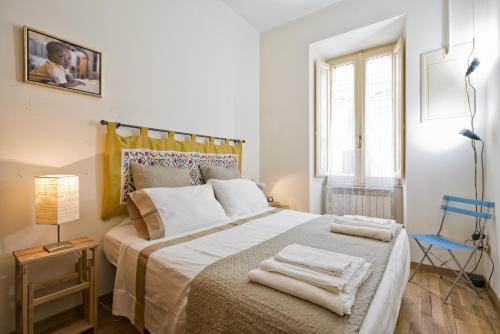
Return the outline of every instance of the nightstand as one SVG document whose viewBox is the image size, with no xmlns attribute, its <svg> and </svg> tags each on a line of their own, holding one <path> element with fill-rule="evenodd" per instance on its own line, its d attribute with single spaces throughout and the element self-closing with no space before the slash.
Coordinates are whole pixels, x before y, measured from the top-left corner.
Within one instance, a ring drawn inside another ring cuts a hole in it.
<svg viewBox="0 0 500 334">
<path fill-rule="evenodd" d="M 274 202 L 270 202 L 269 205 L 271 207 L 286 209 L 289 209 L 290 208 L 289 205 L 281 204 L 279 202 L 273 201 Z"/>
<path fill-rule="evenodd" d="M 98 243 L 85 237 L 70 241 L 74 244 L 74 247 L 48 253 L 41 246 L 12 252 L 15 258 L 16 268 L 15 274 L 16 280 L 16 333 L 33 334 L 34 307 L 71 295 L 82 292 L 83 318 L 55 332 L 60 334 L 67 333 L 79 333 L 90 330 L 95 333 L 97 321 L 96 270 L 96 250 Z M 75 272 L 44 282 L 35 282 L 36 278 L 29 275 L 28 265 L 67 255 L 78 253 L 79 257 Z M 88 258 L 88 252 L 92 252 L 92 256 Z M 64 287 L 54 290 L 56 286 Z M 42 293 L 46 290 L 51 292 Z"/>
</svg>

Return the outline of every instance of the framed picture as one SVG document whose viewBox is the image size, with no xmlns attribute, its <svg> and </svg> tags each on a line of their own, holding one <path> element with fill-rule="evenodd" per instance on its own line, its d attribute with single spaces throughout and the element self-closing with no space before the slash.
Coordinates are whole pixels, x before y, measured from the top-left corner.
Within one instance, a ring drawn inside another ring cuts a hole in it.
<svg viewBox="0 0 500 334">
<path fill-rule="evenodd" d="M 40 31 L 26 26 L 24 28 L 24 81 L 29 83 L 51 87 L 102 97 L 102 54 L 101 52 Z"/>
</svg>

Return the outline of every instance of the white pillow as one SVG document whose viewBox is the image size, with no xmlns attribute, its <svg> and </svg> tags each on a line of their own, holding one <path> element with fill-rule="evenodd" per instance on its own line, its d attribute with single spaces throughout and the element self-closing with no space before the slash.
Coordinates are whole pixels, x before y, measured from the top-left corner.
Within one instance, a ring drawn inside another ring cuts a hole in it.
<svg viewBox="0 0 500 334">
<path fill-rule="evenodd" d="M 210 179 L 207 183 L 212 185 L 217 199 L 222 205 L 227 215 L 232 217 L 256 211 L 268 207 L 268 203 L 264 194 L 258 187 L 253 180 L 239 178 L 241 179 L 221 180 Z"/>
<path fill-rule="evenodd" d="M 203 185 L 169 188 L 149 188 L 143 189 L 151 199 L 157 210 L 165 227 L 165 234 L 168 236 L 179 234 L 196 229 L 207 227 L 229 221 L 220 203 L 216 200 L 212 186 L 208 184 Z"/>
</svg>

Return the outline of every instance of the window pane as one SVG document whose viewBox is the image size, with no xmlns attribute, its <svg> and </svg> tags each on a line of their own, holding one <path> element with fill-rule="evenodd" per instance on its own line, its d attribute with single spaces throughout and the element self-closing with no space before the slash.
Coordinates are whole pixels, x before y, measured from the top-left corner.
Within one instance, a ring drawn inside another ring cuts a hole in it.
<svg viewBox="0 0 500 334">
<path fill-rule="evenodd" d="M 365 138 L 364 142 L 365 156 L 365 175 L 368 182 L 375 180 L 381 180 L 380 178 L 394 177 L 394 124 L 393 101 L 392 56 L 390 53 L 375 56 L 367 58 L 365 65 L 365 117 L 364 132 Z"/>
<path fill-rule="evenodd" d="M 330 173 L 337 176 L 346 176 L 353 177 L 355 172 L 355 67 L 354 63 L 347 63 L 336 66 L 332 68 L 332 96 L 331 141 L 330 150 L 331 168 Z"/>
</svg>

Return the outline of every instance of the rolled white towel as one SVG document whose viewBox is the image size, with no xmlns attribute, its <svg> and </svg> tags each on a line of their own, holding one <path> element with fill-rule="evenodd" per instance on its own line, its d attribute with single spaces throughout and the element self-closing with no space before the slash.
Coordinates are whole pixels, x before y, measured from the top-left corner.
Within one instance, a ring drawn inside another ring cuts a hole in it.
<svg viewBox="0 0 500 334">
<path fill-rule="evenodd" d="M 396 223 L 396 221 L 392 219 L 385 219 L 376 217 L 372 217 L 359 215 L 344 215 L 343 217 L 347 219 L 350 219 L 359 221 L 375 223 L 381 225 L 391 225 Z"/>
<path fill-rule="evenodd" d="M 380 224 L 376 222 L 370 221 L 359 220 L 344 218 L 347 216 L 334 216 L 333 220 L 335 221 L 333 222 L 341 225 L 345 225 L 357 227 L 364 227 L 368 228 L 388 230 L 392 232 L 393 237 L 396 231 L 397 227 L 395 223 L 385 224 Z"/>
<path fill-rule="evenodd" d="M 350 266 L 346 269 L 342 275 L 328 273 L 322 270 L 315 270 L 275 260 L 274 257 L 263 261 L 259 266 L 259 268 L 265 271 L 274 272 L 317 286 L 333 293 L 350 292 L 355 288 L 358 281 L 358 277 L 365 270 L 362 266 L 365 264 L 365 260 L 361 258 L 358 258 L 352 262 Z"/>
<path fill-rule="evenodd" d="M 388 241 L 392 240 L 393 235 L 393 231 L 384 229 L 371 228 L 365 227 L 359 227 L 339 224 L 335 223 L 331 223 L 331 232 L 343 234 L 364 237 L 384 241 Z"/>
<path fill-rule="evenodd" d="M 276 254 L 275 259 L 279 261 L 302 266 L 314 269 L 324 270 L 324 271 L 342 274 L 351 263 L 354 257 L 343 254 L 296 244 L 293 244 L 286 247 L 277 254 Z"/>
<path fill-rule="evenodd" d="M 371 272 L 371 264 L 365 263 L 362 267 L 367 269 L 360 272 L 358 283 L 355 288 L 349 293 L 341 293 L 337 294 L 329 292 L 324 289 L 318 287 L 287 276 L 258 269 L 253 270 L 248 273 L 250 281 L 258 283 L 296 297 L 310 302 L 325 308 L 341 316 L 351 313 L 352 304 L 354 304 L 357 288 L 367 279 Z"/>
</svg>

